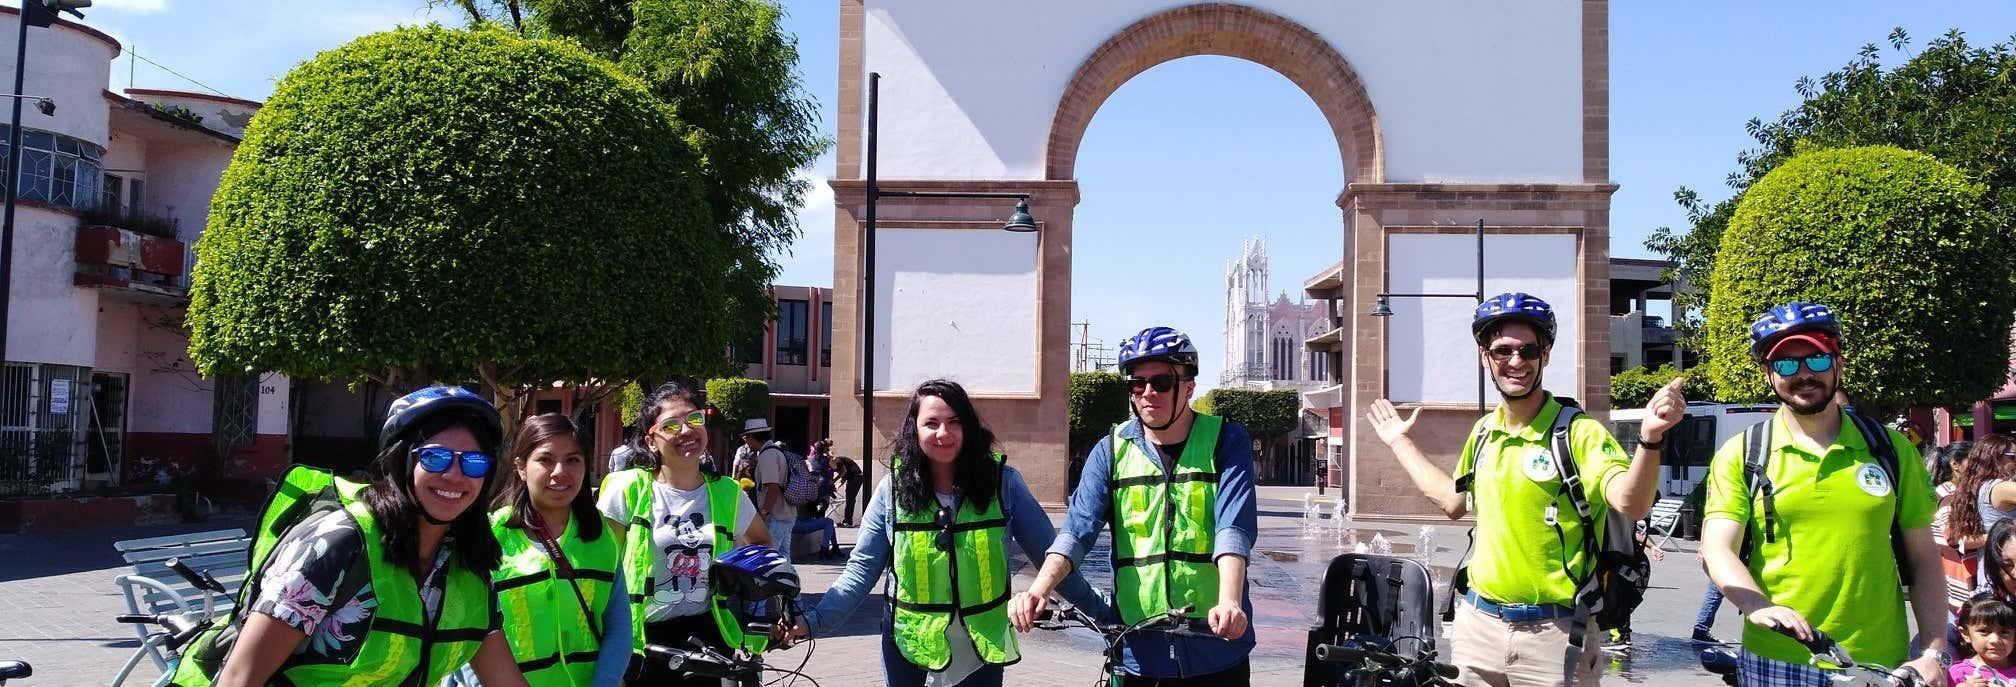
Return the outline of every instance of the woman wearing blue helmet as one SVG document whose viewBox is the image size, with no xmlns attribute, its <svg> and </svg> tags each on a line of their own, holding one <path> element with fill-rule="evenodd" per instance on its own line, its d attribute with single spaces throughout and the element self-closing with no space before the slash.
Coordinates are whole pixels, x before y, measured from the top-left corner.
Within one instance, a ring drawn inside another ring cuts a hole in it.
<svg viewBox="0 0 2016 687">
<path fill-rule="evenodd" d="M 483 506 L 495 489 L 500 427 L 497 410 L 480 396 L 460 387 L 436 386 L 409 393 L 392 403 L 379 437 L 378 481 L 365 485 L 297 465 L 264 511 L 245 597 L 250 599 L 229 624 L 207 632 L 192 643 L 171 679 L 174 685 L 241 685 L 436 684 L 465 663 L 491 687 L 526 684 L 503 634 L 498 600 L 489 582 L 501 556 Z"/>
</svg>

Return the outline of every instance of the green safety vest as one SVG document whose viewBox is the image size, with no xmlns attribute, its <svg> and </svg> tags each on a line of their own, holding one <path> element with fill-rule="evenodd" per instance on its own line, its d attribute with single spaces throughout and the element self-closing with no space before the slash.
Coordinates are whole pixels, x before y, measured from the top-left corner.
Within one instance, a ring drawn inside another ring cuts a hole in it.
<svg viewBox="0 0 2016 687">
<path fill-rule="evenodd" d="M 448 567 L 439 615 L 432 624 L 425 617 L 417 580 L 407 568 L 386 563 L 381 529 L 360 495 L 366 486 L 299 464 L 291 469 L 263 511 L 234 623 L 206 630 L 187 647 L 170 683 L 182 687 L 209 686 L 226 658 L 254 598 L 266 563 L 284 533 L 310 515 L 340 507 L 358 523 L 369 561 L 370 585 L 377 603 L 365 642 L 348 664 L 305 664 L 282 667 L 269 682 L 299 685 L 435 685 L 472 659 L 489 633 L 491 587 L 487 580 L 453 560 Z M 228 627 L 231 638 L 217 643 Z M 340 589 L 333 597 L 349 596 Z"/>
<path fill-rule="evenodd" d="M 1219 575 L 1213 559 L 1217 481 L 1215 449 L 1223 422 L 1218 416 L 1197 414 L 1181 455 L 1176 458 L 1173 469 L 1165 473 L 1138 443 L 1121 437 L 1117 425 L 1112 433 L 1112 467 L 1109 485 L 1113 503 L 1115 597 L 1122 621 L 1133 623 L 1184 605 L 1195 605 L 1189 617 L 1204 618 L 1218 600 Z"/>
<path fill-rule="evenodd" d="M 1019 648 L 1006 616 L 1005 602 L 1010 598 L 1006 524 L 998 492 L 984 511 L 975 511 L 971 499 L 963 499 L 950 526 L 950 549 L 941 549 L 938 544 L 943 528 L 937 523 L 936 508 L 913 512 L 896 506 L 892 537 L 893 559 L 891 568 L 895 578 L 894 644 L 907 661 L 926 670 L 942 670 L 951 662 L 947 630 L 955 618 L 962 623 L 979 658 L 989 665 L 1008 665 L 1020 660 Z M 994 453 L 997 471 L 1005 459 Z"/>
<path fill-rule="evenodd" d="M 653 592 L 652 563 L 661 554 L 653 540 L 652 523 L 654 473 L 648 468 L 634 468 L 612 473 L 605 477 L 600 493 L 622 493 L 629 508 L 621 565 L 630 599 L 634 654 L 642 655 L 646 642 L 644 630 L 645 604 Z M 732 549 L 741 491 L 739 484 L 728 478 L 703 474 L 708 502 L 709 521 L 715 536 L 714 550 L 717 557 Z M 730 647 L 737 647 L 759 654 L 767 648 L 769 636 L 759 633 L 745 634 L 730 608 L 732 600 L 715 589 L 712 598 L 712 616 L 723 641 Z"/>
<path fill-rule="evenodd" d="M 590 542 L 581 539 L 577 531 L 578 518 L 570 517 L 564 532 L 556 541 L 575 573 L 571 581 L 557 576 L 555 562 L 528 529 L 507 527 L 512 509 L 508 506 L 491 513 L 492 526 L 502 550 L 501 565 L 492 579 L 503 617 L 504 635 L 528 683 L 536 687 L 570 685 L 585 687 L 592 684 L 600 648 L 597 636 L 603 633 L 601 613 L 613 591 L 620 547 L 611 533 Z"/>
</svg>

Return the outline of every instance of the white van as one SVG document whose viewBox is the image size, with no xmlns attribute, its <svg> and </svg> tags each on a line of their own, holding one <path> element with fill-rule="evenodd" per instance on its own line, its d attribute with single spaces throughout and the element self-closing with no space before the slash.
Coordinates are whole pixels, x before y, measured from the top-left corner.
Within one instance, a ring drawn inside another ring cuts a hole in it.
<svg viewBox="0 0 2016 687">
<path fill-rule="evenodd" d="M 1691 401 L 1686 408 L 1686 418 L 1669 433 L 1661 459 L 1661 495 L 1668 497 L 1685 497 L 1705 478 L 1710 457 L 1729 439 L 1740 434 L 1754 424 L 1769 419 L 1779 406 L 1772 404 L 1721 404 Z M 1645 412 L 1643 407 L 1611 411 L 1611 430 L 1628 455 L 1633 454 L 1639 441 L 1639 428 Z"/>
</svg>

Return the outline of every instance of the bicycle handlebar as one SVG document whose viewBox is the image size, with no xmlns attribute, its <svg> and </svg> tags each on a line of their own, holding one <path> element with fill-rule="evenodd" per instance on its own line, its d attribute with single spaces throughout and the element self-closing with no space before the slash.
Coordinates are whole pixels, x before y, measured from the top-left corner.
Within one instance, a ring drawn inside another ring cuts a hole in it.
<svg viewBox="0 0 2016 687">
<path fill-rule="evenodd" d="M 760 675 L 763 668 L 760 660 L 740 660 L 720 653 L 694 638 L 695 649 L 689 650 L 648 643 L 643 649 L 649 659 L 665 661 L 672 670 L 682 672 L 692 676 L 722 679 L 734 679 L 745 676 Z"/>
<path fill-rule="evenodd" d="M 120 623 L 137 624 L 153 624 L 164 628 L 168 635 L 161 645 L 170 651 L 174 651 L 193 639 L 212 624 L 212 620 L 192 618 L 180 613 L 163 613 L 154 615 L 138 614 L 123 614 L 116 616 L 115 620 Z"/>
<path fill-rule="evenodd" d="M 1415 671 L 1424 670 L 1436 679 L 1454 680 L 1460 671 L 1452 664 L 1438 662 L 1425 658 L 1410 659 L 1388 652 L 1329 644 L 1318 644 L 1313 652 L 1317 660 L 1323 662 L 1372 665 L 1382 672 L 1393 672 L 1403 683 L 1412 681 Z"/>
<path fill-rule="evenodd" d="M 1101 623 L 1082 610 L 1069 604 L 1059 603 L 1046 608 L 1034 622 L 1041 629 L 1060 630 L 1072 625 L 1082 626 L 1113 640 L 1135 632 L 1156 632 L 1176 636 L 1216 639 L 1223 639 L 1209 629 L 1207 622 L 1187 617 L 1195 608 L 1194 604 L 1182 606 L 1132 624 L 1112 623 Z"/>
<path fill-rule="evenodd" d="M 1864 684 L 1882 684 L 1910 687 L 1923 683 L 1923 677 L 1914 669 L 1907 666 L 1900 666 L 1894 669 L 1878 664 L 1857 662 L 1831 637 L 1816 628 L 1812 629 L 1811 640 L 1799 640 L 1796 634 L 1787 628 L 1772 626 L 1772 630 L 1798 641 L 1818 659 L 1823 659 L 1849 673 L 1858 673 Z"/>
<path fill-rule="evenodd" d="M 206 571 L 200 574 L 187 566 L 178 558 L 169 558 L 164 565 L 198 589 L 219 594 L 229 594 L 228 590 Z"/>
</svg>

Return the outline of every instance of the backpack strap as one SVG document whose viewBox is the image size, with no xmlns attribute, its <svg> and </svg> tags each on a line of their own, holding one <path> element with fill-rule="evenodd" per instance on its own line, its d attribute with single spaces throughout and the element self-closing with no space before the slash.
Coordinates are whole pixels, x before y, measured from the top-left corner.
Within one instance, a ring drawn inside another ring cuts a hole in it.
<svg viewBox="0 0 2016 687">
<path fill-rule="evenodd" d="M 1480 421 L 1469 444 L 1470 460 L 1466 469 L 1462 470 L 1455 479 L 1455 490 L 1465 496 L 1465 510 L 1475 514 L 1475 505 L 1473 496 L 1475 492 L 1477 464 L 1483 454 L 1489 427 L 1488 421 Z M 1442 621 L 1453 622 L 1456 598 L 1467 593 L 1469 588 L 1467 570 L 1474 553 L 1475 531 L 1474 527 L 1466 533 L 1466 548 L 1456 567 L 1451 579 L 1450 592 L 1441 609 Z"/>
<path fill-rule="evenodd" d="M 1591 649 L 1585 645 L 1588 629 L 1601 598 L 1600 584 L 1594 568 L 1600 558 L 1596 541 L 1597 533 L 1591 506 L 1584 491 L 1570 436 L 1573 421 L 1582 414 L 1578 408 L 1564 405 L 1557 414 L 1549 433 L 1551 441 L 1551 460 L 1560 479 L 1555 501 L 1547 506 L 1545 521 L 1555 529 L 1563 549 L 1563 571 L 1575 585 L 1571 615 L 1569 620 L 1568 647 L 1564 655 L 1564 684 L 1573 685 L 1582 656 Z M 1582 529 L 1581 547 L 1587 562 L 1592 566 L 1590 575 L 1578 576 L 1567 563 L 1565 533 L 1560 524 L 1558 500 L 1566 496 Z"/>
<path fill-rule="evenodd" d="M 1858 412 L 1850 410 L 1844 412 L 1861 434 L 1868 448 L 1892 486 L 1893 514 L 1890 531 L 1891 546 L 1902 584 L 1909 587 L 1913 580 L 1913 574 L 1905 548 L 1901 528 L 1901 509 L 1903 498 L 1903 486 L 1895 444 L 1891 439 L 1887 428 Z"/>
<path fill-rule="evenodd" d="M 1765 538 L 1766 542 L 1775 542 L 1775 495 L 1767 470 L 1770 457 L 1772 426 L 1776 422 L 1775 418 L 1768 418 L 1745 429 L 1742 476 L 1752 507 L 1756 507 L 1761 497 Z M 1739 560 L 1747 565 L 1750 561 L 1755 545 L 1751 531 L 1746 526 L 1739 550 Z"/>
</svg>

